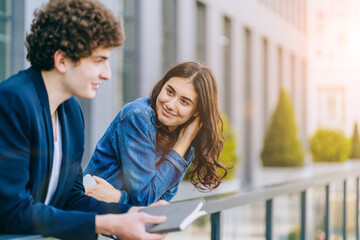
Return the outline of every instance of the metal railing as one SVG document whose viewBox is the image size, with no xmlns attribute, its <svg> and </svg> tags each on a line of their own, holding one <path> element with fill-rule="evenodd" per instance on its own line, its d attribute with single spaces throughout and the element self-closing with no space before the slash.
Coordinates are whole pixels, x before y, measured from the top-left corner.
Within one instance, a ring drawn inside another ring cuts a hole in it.
<svg viewBox="0 0 360 240">
<path fill-rule="evenodd" d="M 355 183 L 355 195 L 356 195 L 354 211 L 355 211 L 354 219 L 350 220 L 355 222 L 355 235 L 352 239 L 360 240 L 359 235 L 359 196 L 360 164 L 358 163 L 345 168 L 341 168 L 334 171 L 322 171 L 321 174 L 315 173 L 311 176 L 268 186 L 228 193 L 214 195 L 205 197 L 205 204 L 203 208 L 210 217 L 211 225 L 210 223 L 211 232 L 209 237 L 212 240 L 218 240 L 223 239 L 222 224 L 222 213 L 228 210 L 261 202 L 265 205 L 265 215 L 263 220 L 265 226 L 264 239 L 269 240 L 275 239 L 273 230 L 274 226 L 274 201 L 277 197 L 295 194 L 299 194 L 300 228 L 300 239 L 305 240 L 309 230 L 306 223 L 307 219 L 307 207 L 308 191 L 315 187 L 319 187 L 324 188 L 324 197 L 325 201 L 324 206 L 325 212 L 323 222 L 324 240 L 330 240 L 330 217 L 331 213 L 330 198 L 330 186 L 334 183 L 341 183 L 342 187 L 342 234 L 341 239 L 345 240 L 348 239 L 347 230 L 348 219 L 346 215 L 348 188 L 348 181 L 351 180 Z M 42 239 L 41 236 L 26 236 L 32 239 Z M 10 236 L 0 235 L 0 240 Z M 170 234 L 168 239 L 172 239 Z"/>
<path fill-rule="evenodd" d="M 329 220 L 331 211 L 330 206 L 330 185 L 333 183 L 342 183 L 343 188 L 342 191 L 343 214 L 342 219 L 342 240 L 347 239 L 347 183 L 349 179 L 355 180 L 356 189 L 355 212 L 355 217 L 353 220 L 355 223 L 355 239 L 359 240 L 359 188 L 360 166 L 356 164 L 345 169 L 339 169 L 335 171 L 324 173 L 318 175 L 314 174 L 313 176 L 289 182 L 274 185 L 261 188 L 245 190 L 229 194 L 221 194 L 204 198 L 206 202 L 204 209 L 207 213 L 211 215 L 211 240 L 217 240 L 222 239 L 221 226 L 221 213 L 225 210 L 253 204 L 256 202 L 264 202 L 266 210 L 264 222 L 266 230 L 264 238 L 267 240 L 273 240 L 273 227 L 274 223 L 273 214 L 273 202 L 276 197 L 298 193 L 300 194 L 300 239 L 305 240 L 307 235 L 306 212 L 307 214 L 307 194 L 308 190 L 314 187 L 325 187 L 325 215 L 323 225 L 324 229 L 325 240 L 330 240 L 330 228 Z"/>
</svg>

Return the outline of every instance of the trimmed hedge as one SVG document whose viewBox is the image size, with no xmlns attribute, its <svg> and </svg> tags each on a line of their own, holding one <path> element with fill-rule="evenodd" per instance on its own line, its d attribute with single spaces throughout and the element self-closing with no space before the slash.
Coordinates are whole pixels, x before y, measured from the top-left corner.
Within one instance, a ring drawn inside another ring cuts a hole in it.
<svg viewBox="0 0 360 240">
<path fill-rule="evenodd" d="M 312 156 L 314 162 L 343 162 L 347 160 L 350 153 L 351 144 L 350 142 L 341 131 L 338 131 L 326 129 L 319 129 L 310 140 L 310 144 Z"/>
<path fill-rule="evenodd" d="M 360 159 L 360 141 L 358 129 L 357 123 L 355 123 L 353 135 L 352 137 L 351 150 L 350 158 L 355 159 Z"/>
<path fill-rule="evenodd" d="M 263 166 L 268 167 L 298 167 L 303 166 L 304 160 L 302 147 L 297 137 L 297 133 L 293 109 L 291 101 L 284 89 L 281 89 L 279 95 L 279 100 L 264 138 L 264 143 L 261 155 Z"/>
</svg>

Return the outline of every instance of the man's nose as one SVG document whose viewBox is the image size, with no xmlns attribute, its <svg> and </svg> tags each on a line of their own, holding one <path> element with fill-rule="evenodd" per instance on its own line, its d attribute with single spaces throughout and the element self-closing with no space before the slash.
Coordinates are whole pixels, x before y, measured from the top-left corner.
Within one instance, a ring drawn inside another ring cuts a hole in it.
<svg viewBox="0 0 360 240">
<path fill-rule="evenodd" d="M 108 61 L 105 62 L 107 63 L 105 63 L 103 68 L 100 74 L 100 78 L 103 80 L 107 80 L 111 79 L 111 69 Z"/>
</svg>

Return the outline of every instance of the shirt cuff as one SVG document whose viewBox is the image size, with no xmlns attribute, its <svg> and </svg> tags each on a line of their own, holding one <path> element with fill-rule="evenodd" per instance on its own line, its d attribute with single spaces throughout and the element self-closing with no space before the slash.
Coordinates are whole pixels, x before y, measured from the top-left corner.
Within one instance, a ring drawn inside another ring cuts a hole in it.
<svg viewBox="0 0 360 240">
<path fill-rule="evenodd" d="M 172 148 L 168 154 L 166 159 L 170 161 L 180 172 L 185 173 L 187 169 L 190 165 L 190 163 L 185 160 L 182 156 L 173 149 Z"/>
<path fill-rule="evenodd" d="M 120 203 L 124 204 L 128 204 L 129 200 L 129 196 L 127 192 L 123 190 L 120 190 L 121 194 L 121 196 L 119 202 Z"/>
</svg>

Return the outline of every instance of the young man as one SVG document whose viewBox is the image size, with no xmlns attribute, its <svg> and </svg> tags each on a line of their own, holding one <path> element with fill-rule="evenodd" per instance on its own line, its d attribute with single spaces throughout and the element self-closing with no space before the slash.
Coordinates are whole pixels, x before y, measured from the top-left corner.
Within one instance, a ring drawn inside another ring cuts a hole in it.
<svg viewBox="0 0 360 240">
<path fill-rule="evenodd" d="M 166 220 L 162 217 L 156 217 L 130 210 L 128 205 L 103 203 L 85 195 L 82 183 L 82 171 L 80 166 L 84 143 L 84 127 L 82 112 L 73 96 L 89 99 L 93 98 L 101 82 L 110 79 L 111 73 L 108 60 L 111 49 L 121 46 L 125 39 L 120 22 L 111 11 L 95 0 L 52 0 L 36 11 L 30 34 L 26 36 L 27 58 L 31 63 L 30 68 L 17 74 L 0 84 L 0 234 L 39 234 L 64 239 L 96 239 L 96 233 L 119 236 L 123 239 L 162 239 L 165 235 L 145 233 L 144 223 L 156 224 Z"/>
</svg>

